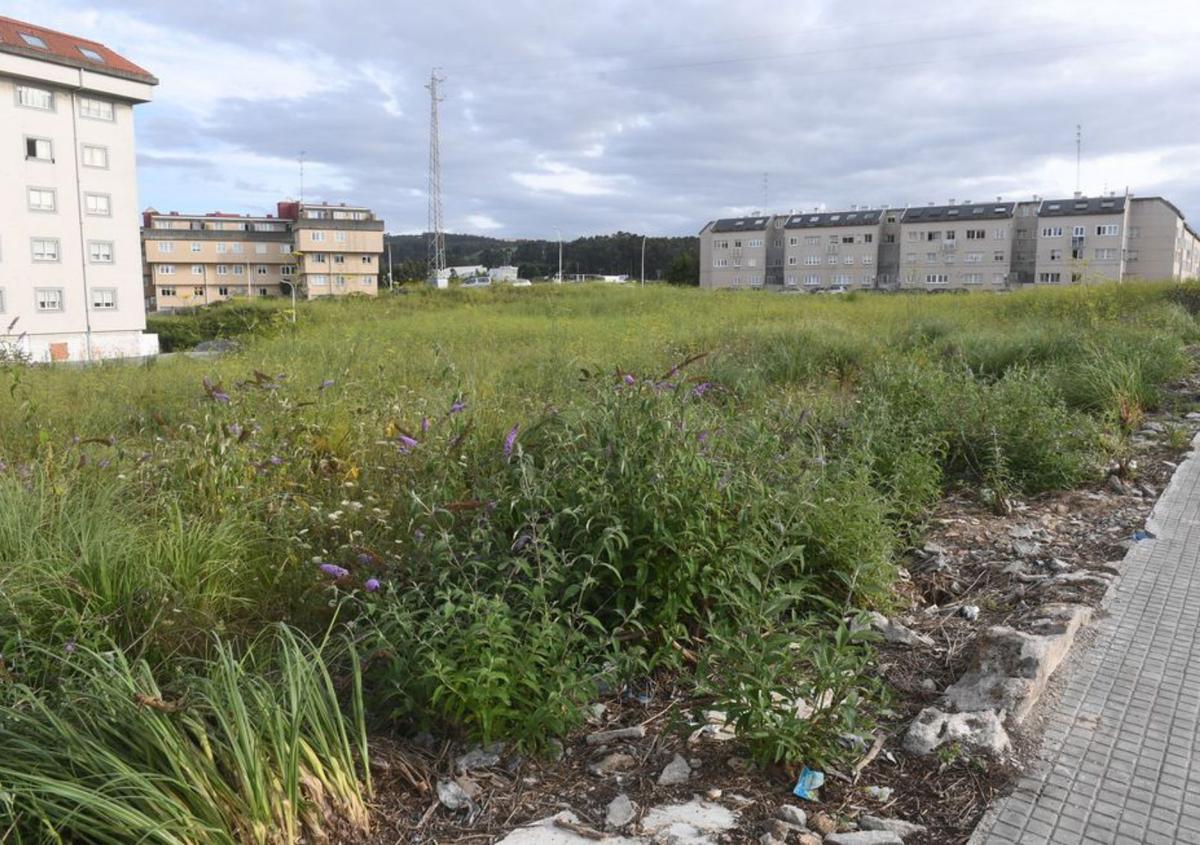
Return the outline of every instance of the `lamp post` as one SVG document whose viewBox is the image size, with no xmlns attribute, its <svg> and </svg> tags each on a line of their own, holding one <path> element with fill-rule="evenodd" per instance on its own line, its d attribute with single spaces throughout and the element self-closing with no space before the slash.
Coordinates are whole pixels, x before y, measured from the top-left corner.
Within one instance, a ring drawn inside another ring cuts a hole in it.
<svg viewBox="0 0 1200 845">
<path fill-rule="evenodd" d="M 389 291 L 394 290 L 394 279 L 391 244 L 388 238 L 388 233 L 385 232 L 384 239 L 387 250 Z"/>
<path fill-rule="evenodd" d="M 647 236 L 644 235 L 642 240 L 641 259 L 641 286 L 644 287 L 645 281 L 645 252 Z"/>
</svg>

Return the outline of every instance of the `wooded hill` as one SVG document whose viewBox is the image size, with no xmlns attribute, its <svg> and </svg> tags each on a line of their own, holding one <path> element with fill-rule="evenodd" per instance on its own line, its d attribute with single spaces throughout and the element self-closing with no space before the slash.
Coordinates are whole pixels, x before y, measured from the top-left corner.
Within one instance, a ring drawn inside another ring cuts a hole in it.
<svg viewBox="0 0 1200 845">
<path fill-rule="evenodd" d="M 558 241 L 521 239 L 509 240 L 476 235 L 447 233 L 445 237 L 447 266 L 480 264 L 487 266 L 516 265 L 522 278 L 534 278 L 554 275 L 558 270 Z M 618 232 L 611 235 L 592 236 L 563 242 L 563 275 L 590 274 L 640 276 L 642 236 L 631 233 Z M 698 284 L 698 237 L 651 237 L 646 240 L 645 267 L 647 279 L 665 280 L 678 284 Z M 427 247 L 426 234 L 416 235 L 395 235 L 386 237 L 397 280 L 423 279 L 426 275 Z M 387 259 L 385 246 L 384 273 Z"/>
</svg>

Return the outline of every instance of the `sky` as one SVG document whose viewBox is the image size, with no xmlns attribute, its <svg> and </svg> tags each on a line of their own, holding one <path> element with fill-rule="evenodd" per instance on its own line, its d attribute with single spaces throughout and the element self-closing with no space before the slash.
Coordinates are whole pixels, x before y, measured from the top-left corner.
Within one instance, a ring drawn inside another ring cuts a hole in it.
<svg viewBox="0 0 1200 845">
<path fill-rule="evenodd" d="M 172 3 L 161 0 L 6 0 L 0 13 L 100 41 L 159 77 L 153 102 L 136 108 L 140 202 L 163 211 L 272 213 L 277 200 L 299 196 L 303 158 L 304 199 L 368 205 L 394 233 L 427 229 L 430 98 L 426 86 L 434 66 L 444 78 L 440 111 L 443 200 L 446 230 L 508 237 L 563 238 L 628 231 L 658 235 L 693 235 L 711 218 L 772 211 L 1072 195 L 1076 187 L 1076 125 L 1083 126 L 1079 189 L 1165 196 L 1200 225 L 1200 16 L 1191 0 L 980 0 L 717 2 L 597 0 L 447 0 L 428 4 L 351 0 Z"/>
</svg>

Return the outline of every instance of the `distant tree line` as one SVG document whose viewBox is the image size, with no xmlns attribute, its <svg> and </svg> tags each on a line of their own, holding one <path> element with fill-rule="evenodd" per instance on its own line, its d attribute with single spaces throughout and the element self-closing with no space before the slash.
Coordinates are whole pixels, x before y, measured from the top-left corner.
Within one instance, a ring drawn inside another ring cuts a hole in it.
<svg viewBox="0 0 1200 845">
<path fill-rule="evenodd" d="M 558 242 L 550 240 L 511 240 L 464 234 L 447 234 L 445 238 L 447 266 L 484 265 L 490 267 L 515 264 L 522 279 L 552 276 L 558 272 Z M 642 236 L 632 233 L 618 232 L 611 235 L 592 236 L 563 242 L 563 272 L 567 277 L 579 274 L 627 275 L 632 279 L 640 278 Z M 680 285 L 697 285 L 699 280 L 698 252 L 699 246 L 697 237 L 651 237 L 646 240 L 645 267 L 647 280 L 661 280 Z M 426 277 L 427 244 L 426 235 L 395 235 L 386 237 L 385 255 L 382 270 L 386 273 L 387 261 L 386 250 L 389 246 L 397 280 L 418 280 Z"/>
</svg>

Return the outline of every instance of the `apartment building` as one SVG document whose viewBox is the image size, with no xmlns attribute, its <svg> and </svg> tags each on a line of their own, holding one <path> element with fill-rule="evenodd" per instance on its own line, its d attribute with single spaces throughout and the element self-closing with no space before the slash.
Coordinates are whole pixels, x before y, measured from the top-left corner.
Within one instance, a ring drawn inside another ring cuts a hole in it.
<svg viewBox="0 0 1200 845">
<path fill-rule="evenodd" d="M 702 287 L 723 288 L 764 288 L 768 283 L 768 251 L 778 260 L 772 268 L 774 276 L 782 277 L 783 234 L 773 226 L 773 216 L 763 216 L 721 219 L 708 223 L 701 233 L 700 283 Z M 772 246 L 768 249 L 768 240 L 772 232 Z"/>
<path fill-rule="evenodd" d="M 1161 197 L 1132 197 L 1109 195 L 1098 197 L 1077 196 L 1067 199 L 1049 199 L 1041 201 L 1038 213 L 1039 233 L 1035 282 L 1039 284 L 1079 283 L 1142 279 L 1175 279 L 1194 278 L 1200 275 L 1200 238 L 1188 225 L 1178 208 Z"/>
<path fill-rule="evenodd" d="M 935 291 L 949 289 L 1003 289 L 1009 285 L 1013 254 L 1015 202 L 993 202 L 907 208 L 900 218 L 900 288 Z"/>
<path fill-rule="evenodd" d="M 983 203 L 960 202 L 892 210 L 853 208 L 849 211 L 796 213 L 716 220 L 700 231 L 701 287 L 776 287 L 808 291 L 865 289 L 888 290 L 1003 290 L 1026 284 L 1063 284 L 1113 280 L 1178 280 L 1200 277 L 1200 239 L 1176 206 L 1161 197 L 1104 196 Z"/>
<path fill-rule="evenodd" d="M 898 268 L 898 213 L 882 209 L 853 209 L 845 212 L 814 212 L 780 216 L 785 234 L 783 285 L 785 289 L 820 290 L 841 290 L 886 288 L 895 284 Z"/>
<path fill-rule="evenodd" d="M 235 297 L 295 296 L 306 299 L 355 294 L 376 296 L 384 224 L 369 209 L 354 206 L 286 201 L 277 204 L 277 215 L 258 216 L 217 213 L 194 215 L 145 211 L 142 232 L 147 301 L 152 309 L 166 311 L 209 304 Z"/>
<path fill-rule="evenodd" d="M 0 16 L 0 222 L 0 341 L 17 345 L 37 361 L 92 360 L 109 357 L 156 354 L 157 336 L 146 334 L 137 217 L 134 106 L 150 101 L 157 78 L 100 43 Z"/>
</svg>

